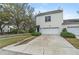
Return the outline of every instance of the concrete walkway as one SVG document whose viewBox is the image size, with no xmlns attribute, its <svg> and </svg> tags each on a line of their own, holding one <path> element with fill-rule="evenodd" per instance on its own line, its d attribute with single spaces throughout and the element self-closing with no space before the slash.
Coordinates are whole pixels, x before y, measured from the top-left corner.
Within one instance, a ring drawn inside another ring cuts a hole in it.
<svg viewBox="0 0 79 59">
<path fill-rule="evenodd" d="M 13 51 L 18 52 L 30 54 L 39 55 L 63 55 L 61 54 L 68 55 L 75 55 L 79 54 L 79 50 L 75 48 L 63 38 L 57 35 L 42 35 L 38 37 L 26 44 L 22 44 L 22 45 L 15 46 L 16 44 L 11 45 L 3 48 L 5 50 Z"/>
</svg>

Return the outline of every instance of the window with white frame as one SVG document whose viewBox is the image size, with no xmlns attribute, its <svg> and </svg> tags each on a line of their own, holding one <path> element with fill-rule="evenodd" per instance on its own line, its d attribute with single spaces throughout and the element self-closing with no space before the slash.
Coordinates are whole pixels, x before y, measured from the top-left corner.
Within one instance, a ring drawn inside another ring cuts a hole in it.
<svg viewBox="0 0 79 59">
<path fill-rule="evenodd" d="M 51 16 L 45 16 L 45 22 L 50 22 L 51 20 Z"/>
</svg>

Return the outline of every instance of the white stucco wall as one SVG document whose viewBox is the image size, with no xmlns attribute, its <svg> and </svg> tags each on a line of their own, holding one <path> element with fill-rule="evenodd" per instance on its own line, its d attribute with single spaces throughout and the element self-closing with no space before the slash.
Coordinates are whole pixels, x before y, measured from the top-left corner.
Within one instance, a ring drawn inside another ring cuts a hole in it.
<svg viewBox="0 0 79 59">
<path fill-rule="evenodd" d="M 51 14 L 48 15 L 38 16 L 36 18 L 36 25 L 40 25 L 40 28 L 49 27 L 61 27 L 63 22 L 63 12 L 59 13 Z M 45 22 L 45 16 L 51 16 L 51 22 Z"/>
</svg>

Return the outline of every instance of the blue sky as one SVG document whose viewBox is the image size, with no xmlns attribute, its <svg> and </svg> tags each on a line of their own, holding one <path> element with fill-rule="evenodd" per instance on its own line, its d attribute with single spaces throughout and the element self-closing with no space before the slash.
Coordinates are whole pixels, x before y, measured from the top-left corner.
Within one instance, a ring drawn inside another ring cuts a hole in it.
<svg viewBox="0 0 79 59">
<path fill-rule="evenodd" d="M 35 8 L 35 11 L 36 13 L 40 11 L 40 12 L 53 11 L 51 10 L 63 9 L 63 18 L 66 19 L 79 18 L 79 14 L 76 12 L 79 11 L 79 4 L 75 3 L 32 3 L 31 6 Z"/>
</svg>

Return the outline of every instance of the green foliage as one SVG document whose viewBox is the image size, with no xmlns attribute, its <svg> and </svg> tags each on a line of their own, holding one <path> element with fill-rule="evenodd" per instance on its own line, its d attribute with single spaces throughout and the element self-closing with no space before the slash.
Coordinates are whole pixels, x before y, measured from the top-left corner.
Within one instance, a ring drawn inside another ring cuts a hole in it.
<svg viewBox="0 0 79 59">
<path fill-rule="evenodd" d="M 3 22 L 8 21 L 9 21 L 11 16 L 8 12 L 2 11 L 4 12 L 0 12 L 0 17 L 1 21 L 5 21 Z"/>
<path fill-rule="evenodd" d="M 65 38 L 75 38 L 75 35 L 72 33 L 67 32 L 66 28 L 64 28 L 61 33 L 60 35 Z"/>
<path fill-rule="evenodd" d="M 2 28 L 1 27 L 3 24 L 4 22 L 5 23 L 5 21 L 8 22 L 6 25 L 8 24 L 12 25 L 11 24 L 16 26 L 17 29 L 12 30 L 12 33 L 17 33 L 18 32 L 19 33 L 23 33 L 24 32 L 23 29 L 24 27 L 25 29 L 26 30 L 30 29 L 28 28 L 34 27 L 35 21 L 33 23 L 34 17 L 34 8 L 29 5 L 31 4 L 25 3 L 10 3 L 12 4 L 8 3 L 4 3 L 6 4 L 1 3 L 0 8 L 1 9 L 0 14 L 0 19 L 1 23 L 0 21 L 0 32 Z M 2 24 L 1 22 L 3 22 Z M 33 29 L 32 31 L 34 31 Z M 30 31 L 31 33 L 31 30 Z M 27 31 L 25 31 L 25 32 L 26 32 Z"/>
<path fill-rule="evenodd" d="M 13 34 L 17 34 L 18 29 L 11 29 L 13 30 L 9 33 Z"/>
<path fill-rule="evenodd" d="M 19 33 L 25 33 L 25 31 L 23 30 L 19 30 Z"/>
<path fill-rule="evenodd" d="M 34 36 L 40 36 L 42 34 L 39 32 L 32 32 L 31 35 Z"/>
<path fill-rule="evenodd" d="M 17 34 L 17 32 L 21 33 L 25 33 L 25 31 L 23 30 L 19 30 L 18 32 L 18 29 L 14 29 L 10 32 L 8 33 L 11 34 Z"/>
<path fill-rule="evenodd" d="M 61 31 L 63 32 L 67 32 L 67 29 L 65 28 Z"/>
<path fill-rule="evenodd" d="M 29 33 L 35 32 L 35 28 L 30 28 L 29 31 Z"/>
<path fill-rule="evenodd" d="M 75 38 L 75 35 L 71 33 L 67 32 L 61 32 L 61 36 L 69 38 Z"/>
</svg>

